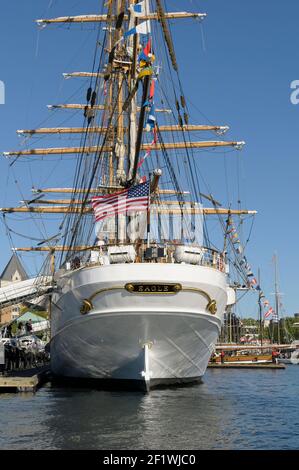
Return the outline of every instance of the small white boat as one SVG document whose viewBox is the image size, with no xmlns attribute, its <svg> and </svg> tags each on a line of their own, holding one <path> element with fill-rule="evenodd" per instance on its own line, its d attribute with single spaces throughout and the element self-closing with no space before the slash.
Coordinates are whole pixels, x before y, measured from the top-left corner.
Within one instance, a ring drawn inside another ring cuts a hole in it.
<svg viewBox="0 0 299 470">
<path fill-rule="evenodd" d="M 298 346 L 296 349 L 289 349 L 279 355 L 278 361 L 279 363 L 288 364 L 295 364 L 293 365 L 299 364 L 299 350 Z"/>
</svg>

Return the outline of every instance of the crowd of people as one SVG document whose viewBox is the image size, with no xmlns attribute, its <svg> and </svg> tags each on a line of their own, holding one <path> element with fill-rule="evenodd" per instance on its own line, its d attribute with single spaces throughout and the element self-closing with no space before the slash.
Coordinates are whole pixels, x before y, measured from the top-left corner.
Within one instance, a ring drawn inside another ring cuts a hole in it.
<svg viewBox="0 0 299 470">
<path fill-rule="evenodd" d="M 5 374 L 11 372 L 9 371 L 24 369 L 35 367 L 46 364 L 49 360 L 49 352 L 42 346 L 43 344 L 37 337 L 33 335 L 33 328 L 32 321 L 30 318 L 27 322 L 19 322 L 13 326 L 12 322 L 0 330 L 0 344 L 4 349 L 4 363 L 0 364 L 0 373 Z"/>
<path fill-rule="evenodd" d="M 33 341 L 27 344 L 20 343 L 18 339 L 14 338 L 4 344 L 4 364 L 0 365 L 0 372 L 4 374 L 8 373 L 14 370 L 21 370 L 44 365 L 49 362 L 49 353 L 45 351 L 45 349 L 39 347 L 36 341 Z"/>
<path fill-rule="evenodd" d="M 19 322 L 17 325 L 16 333 L 17 334 L 13 335 L 12 330 L 12 323 L 11 323 L 4 327 L 2 331 L 0 333 L 0 337 L 7 338 L 11 338 L 14 336 L 18 336 L 31 335 L 33 330 L 32 321 L 30 318 L 27 322 Z"/>
</svg>

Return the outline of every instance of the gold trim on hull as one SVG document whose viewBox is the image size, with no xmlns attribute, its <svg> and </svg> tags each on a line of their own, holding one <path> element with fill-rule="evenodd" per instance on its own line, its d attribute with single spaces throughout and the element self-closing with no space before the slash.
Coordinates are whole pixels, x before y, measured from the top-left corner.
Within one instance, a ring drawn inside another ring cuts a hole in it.
<svg viewBox="0 0 299 470">
<path fill-rule="evenodd" d="M 123 286 L 118 286 L 107 288 L 101 289 L 97 291 L 88 298 L 83 300 L 82 305 L 80 309 L 81 314 L 85 315 L 91 311 L 94 307 L 92 301 L 95 297 L 105 292 L 116 290 L 125 290 L 130 293 L 137 295 L 175 295 L 179 292 L 194 292 L 202 295 L 209 301 L 205 309 L 213 315 L 217 314 L 217 304 L 216 300 L 212 299 L 208 293 L 200 289 L 191 287 L 182 287 L 182 285 L 178 283 L 174 284 L 166 283 L 168 284 L 152 283 L 128 283 Z M 143 290 L 139 290 L 142 286 Z"/>
</svg>

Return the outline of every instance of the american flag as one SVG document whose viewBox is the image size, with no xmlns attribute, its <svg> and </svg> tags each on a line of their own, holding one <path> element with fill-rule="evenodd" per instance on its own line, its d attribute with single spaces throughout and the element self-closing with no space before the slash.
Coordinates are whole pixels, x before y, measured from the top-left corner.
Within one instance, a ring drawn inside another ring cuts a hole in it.
<svg viewBox="0 0 299 470">
<path fill-rule="evenodd" d="M 115 193 L 102 196 L 96 196 L 91 199 L 92 206 L 94 211 L 95 220 L 99 221 L 118 214 L 135 211 L 143 211 L 148 210 L 150 183 L 148 180 L 147 182 L 137 185 L 125 190 Z"/>
</svg>

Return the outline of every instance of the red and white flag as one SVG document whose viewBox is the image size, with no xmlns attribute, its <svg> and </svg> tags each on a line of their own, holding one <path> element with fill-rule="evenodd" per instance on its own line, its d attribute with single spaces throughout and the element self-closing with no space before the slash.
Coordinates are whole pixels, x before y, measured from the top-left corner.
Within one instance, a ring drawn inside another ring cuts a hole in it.
<svg viewBox="0 0 299 470">
<path fill-rule="evenodd" d="M 274 310 L 271 306 L 266 313 L 265 311 L 264 317 L 266 318 L 270 316 L 270 315 L 274 313 Z"/>
<path fill-rule="evenodd" d="M 144 211 L 148 210 L 149 200 L 150 181 L 137 185 L 119 192 L 102 196 L 96 196 L 91 199 L 92 206 L 94 211 L 95 219 L 97 222 L 109 217 L 115 216 L 117 214 L 140 211 Z"/>
</svg>

